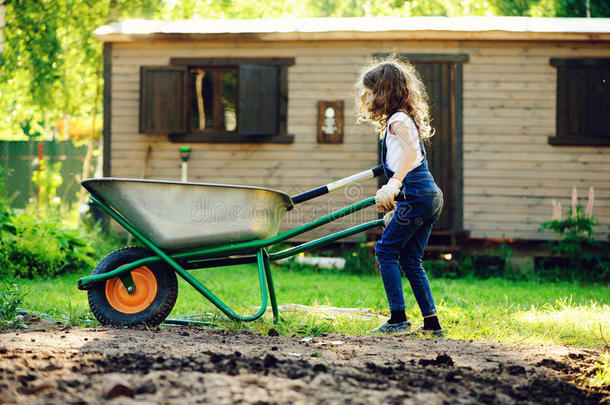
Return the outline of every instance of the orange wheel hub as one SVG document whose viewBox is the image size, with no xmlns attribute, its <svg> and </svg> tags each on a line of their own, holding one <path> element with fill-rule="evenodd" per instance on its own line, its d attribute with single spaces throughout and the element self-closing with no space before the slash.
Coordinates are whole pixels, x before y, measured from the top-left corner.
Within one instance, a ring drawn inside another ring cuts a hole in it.
<svg viewBox="0 0 610 405">
<path fill-rule="evenodd" d="M 136 289 L 135 293 L 130 295 L 121 281 L 118 277 L 106 281 L 105 291 L 106 297 L 110 305 L 116 310 L 123 313 L 132 314 L 140 312 L 144 310 L 154 301 L 157 291 L 157 281 L 151 270 L 144 266 L 131 271 L 131 275 L 133 279 Z"/>
</svg>

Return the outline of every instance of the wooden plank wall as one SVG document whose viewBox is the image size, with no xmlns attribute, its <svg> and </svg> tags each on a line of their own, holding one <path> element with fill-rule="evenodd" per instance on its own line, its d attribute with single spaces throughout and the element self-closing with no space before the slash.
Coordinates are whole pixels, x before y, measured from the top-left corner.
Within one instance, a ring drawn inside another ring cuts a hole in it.
<svg viewBox="0 0 610 405">
<path fill-rule="evenodd" d="M 548 64 L 551 57 L 610 57 L 610 47 L 604 44 L 566 43 L 478 43 L 462 49 L 470 55 L 470 63 L 464 66 L 464 225 L 474 237 L 536 239 L 553 237 L 537 232 L 540 222 L 551 219 L 552 199 L 560 201 L 564 208 L 564 217 L 569 205 L 571 189 L 576 186 L 581 197 L 585 196 L 590 186 L 595 186 L 597 200 L 594 213 L 601 223 L 597 229 L 600 239 L 605 239 L 610 223 L 610 147 L 560 147 L 548 145 L 547 137 L 555 135 L 556 115 L 556 70 Z"/>
<path fill-rule="evenodd" d="M 289 67 L 288 133 L 295 136 L 294 144 L 191 144 L 193 151 L 189 167 L 189 179 L 194 181 L 257 185 L 275 188 L 294 194 L 374 166 L 377 161 L 377 139 L 369 125 L 356 123 L 354 101 L 356 80 L 362 67 L 373 53 L 388 52 L 413 53 L 468 53 L 471 61 L 464 65 L 464 225 L 473 237 L 541 239 L 551 237 L 537 232 L 539 223 L 550 218 L 552 198 L 558 199 L 567 207 L 572 186 L 577 186 L 582 196 L 591 184 L 596 188 L 595 214 L 600 220 L 604 236 L 610 221 L 610 147 L 557 147 L 547 144 L 547 137 L 555 133 L 555 69 L 548 64 L 550 57 L 610 56 L 609 46 L 578 43 L 409 41 L 259 42 L 170 42 L 143 41 L 134 43 L 114 43 L 112 55 L 112 177 L 139 177 L 148 144 L 153 145 L 148 173 L 150 178 L 178 180 L 180 176 L 179 144 L 170 143 L 165 136 L 138 135 L 139 70 L 141 65 L 167 65 L 170 57 L 294 57 L 296 65 Z M 287 229 L 374 194 L 377 183 L 370 181 L 302 205 L 286 217 L 282 229 Z M 343 100 L 345 104 L 345 136 L 343 144 L 316 144 L 316 104 L 320 100 Z M 370 209 L 304 235 L 301 240 L 314 238 L 376 217 L 374 210 Z"/>
</svg>

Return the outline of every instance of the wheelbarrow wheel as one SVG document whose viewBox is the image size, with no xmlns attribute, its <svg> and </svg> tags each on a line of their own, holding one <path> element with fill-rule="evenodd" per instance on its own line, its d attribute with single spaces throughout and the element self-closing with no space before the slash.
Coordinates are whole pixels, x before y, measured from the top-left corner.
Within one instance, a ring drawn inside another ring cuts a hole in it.
<svg viewBox="0 0 610 405">
<path fill-rule="evenodd" d="M 98 284 L 88 290 L 88 299 L 91 310 L 96 318 L 102 325 L 131 326 L 142 324 L 153 326 L 160 324 L 169 315 L 176 301 L 178 290 L 176 275 L 164 262 L 156 262 L 139 267 L 131 271 L 131 274 L 136 291 L 130 295 L 119 277 L 114 278 Z M 93 275 L 103 274 L 140 259 L 151 256 L 153 252 L 141 247 L 127 247 L 115 251 L 109 254 L 101 260 L 93 271 Z"/>
</svg>

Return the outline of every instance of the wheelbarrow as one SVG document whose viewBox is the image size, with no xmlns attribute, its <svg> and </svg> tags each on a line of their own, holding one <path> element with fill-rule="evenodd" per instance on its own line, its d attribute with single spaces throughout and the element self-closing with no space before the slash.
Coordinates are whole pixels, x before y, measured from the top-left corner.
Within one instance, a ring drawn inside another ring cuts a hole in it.
<svg viewBox="0 0 610 405">
<path fill-rule="evenodd" d="M 146 247 L 126 247 L 110 253 L 97 264 L 91 275 L 78 280 L 79 289 L 88 291 L 88 302 L 95 317 L 103 325 L 127 326 L 141 324 L 152 326 L 162 323 L 172 310 L 178 294 L 177 274 L 231 319 L 238 321 L 252 321 L 264 315 L 270 298 L 275 323 L 279 316 L 270 263 L 382 225 L 383 219 L 370 221 L 327 236 L 276 252 L 268 252 L 272 246 L 374 204 L 375 198 L 368 198 L 284 232 L 278 233 L 283 216 L 296 205 L 354 183 L 381 175 L 383 171 L 381 165 L 362 172 L 291 197 L 283 192 L 267 188 L 216 184 L 111 178 L 96 178 L 83 181 L 82 186 L 90 192 L 90 200 L 115 220 Z M 247 316 L 239 315 L 190 274 L 188 270 L 235 265 L 247 263 L 257 263 L 262 305 L 255 314 Z"/>
</svg>

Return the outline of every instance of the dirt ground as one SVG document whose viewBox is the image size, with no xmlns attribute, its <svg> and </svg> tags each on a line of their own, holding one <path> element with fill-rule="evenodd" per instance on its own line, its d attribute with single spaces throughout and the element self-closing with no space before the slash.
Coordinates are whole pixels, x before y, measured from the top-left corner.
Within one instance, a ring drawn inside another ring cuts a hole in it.
<svg viewBox="0 0 610 405">
<path fill-rule="evenodd" d="M 40 323 L 30 325 L 29 331 L 9 331 L 0 333 L 0 403 L 39 404 L 76 404 L 110 402 L 114 404 L 150 403 L 177 404 L 203 403 L 214 404 L 488 404 L 587 404 L 610 403 L 609 390 L 585 391 L 572 381 L 593 369 L 596 352 L 559 346 L 525 346 L 442 339 L 427 340 L 393 336 L 389 337 L 330 335 L 312 338 L 267 336 L 245 331 L 214 330 L 191 327 L 174 327 L 162 330 L 97 328 L 74 328 Z"/>
</svg>

